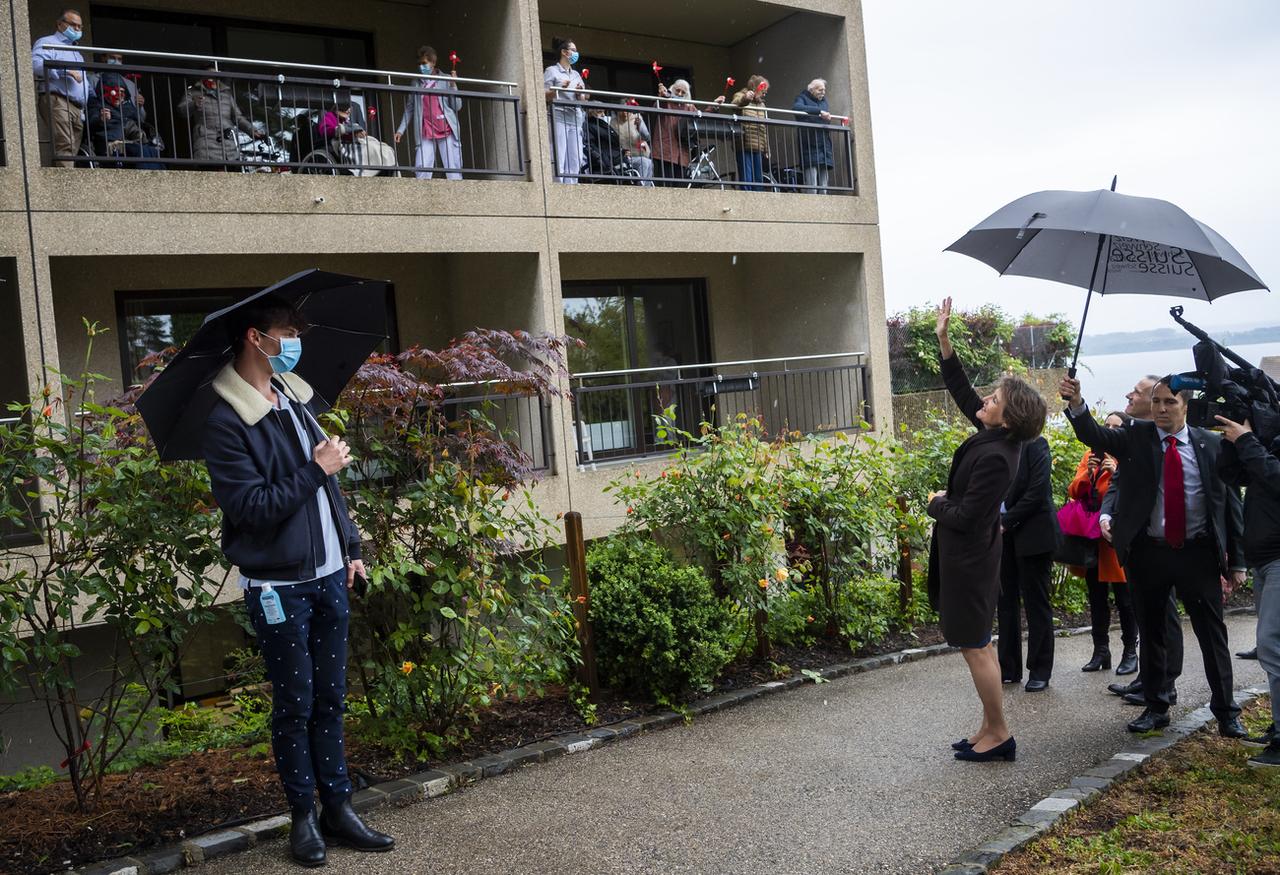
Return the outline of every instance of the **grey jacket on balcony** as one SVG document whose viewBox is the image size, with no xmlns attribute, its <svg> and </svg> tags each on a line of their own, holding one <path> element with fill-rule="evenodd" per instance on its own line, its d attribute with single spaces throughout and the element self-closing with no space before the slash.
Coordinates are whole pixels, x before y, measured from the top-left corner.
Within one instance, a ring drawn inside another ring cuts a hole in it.
<svg viewBox="0 0 1280 875">
<path fill-rule="evenodd" d="M 187 117 L 191 124 L 192 159 L 219 163 L 240 161 L 240 151 L 234 136 L 226 135 L 229 130 L 238 129 L 250 134 L 254 130 L 251 123 L 241 112 L 229 87 L 220 81 L 212 90 L 202 82 L 189 88 L 177 107 L 178 112 Z"/>
<path fill-rule="evenodd" d="M 408 96 L 396 133 L 402 136 L 411 129 L 415 145 L 421 144 L 423 133 L 423 94 L 412 94 Z M 462 106 L 462 98 L 455 96 L 440 95 L 440 104 L 447 123 L 455 138 L 461 140 L 458 113 Z M 457 85 L 451 82 L 447 83 L 438 79 L 420 79 L 417 87 L 440 90 L 457 90 Z"/>
</svg>

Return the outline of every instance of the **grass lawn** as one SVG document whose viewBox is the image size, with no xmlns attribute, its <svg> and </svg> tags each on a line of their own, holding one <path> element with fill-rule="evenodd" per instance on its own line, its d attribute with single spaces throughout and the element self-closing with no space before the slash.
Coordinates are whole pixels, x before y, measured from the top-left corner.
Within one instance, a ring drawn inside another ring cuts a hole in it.
<svg viewBox="0 0 1280 875">
<path fill-rule="evenodd" d="M 1280 871 L 1280 770 L 1249 768 L 1245 761 L 1259 750 L 1202 731 L 1147 762 L 1136 776 L 1115 786 L 1067 817 L 1046 834 L 1000 862 L 992 871 L 1004 875 L 1158 873 L 1162 875 L 1277 875 Z M 1265 696 L 1246 709 L 1245 722 L 1252 733 L 1264 730 L 1271 720 Z"/>
</svg>

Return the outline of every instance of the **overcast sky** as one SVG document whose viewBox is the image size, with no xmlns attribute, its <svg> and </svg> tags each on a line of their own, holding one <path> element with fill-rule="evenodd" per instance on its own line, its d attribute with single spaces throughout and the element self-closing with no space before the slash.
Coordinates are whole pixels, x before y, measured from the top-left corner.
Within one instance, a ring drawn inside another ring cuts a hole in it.
<svg viewBox="0 0 1280 875">
<path fill-rule="evenodd" d="M 952 294 L 963 308 L 994 302 L 1013 314 L 1065 312 L 1078 322 L 1086 293 L 1070 286 L 998 274 L 978 261 L 941 250 L 996 209 L 1023 194 L 1046 189 L 1091 190 L 1106 187 L 1117 173 L 1121 192 L 1170 200 L 1230 240 L 1274 292 L 1241 292 L 1213 303 L 1185 302 L 1188 319 L 1214 328 L 1280 323 L 1280 3 L 1275 0 L 1060 0 L 1048 1 L 863 0 L 887 306 L 890 313 Z M 1094 301 L 1086 333 L 1174 326 L 1166 310 L 1179 300 L 1114 294 Z"/>
</svg>

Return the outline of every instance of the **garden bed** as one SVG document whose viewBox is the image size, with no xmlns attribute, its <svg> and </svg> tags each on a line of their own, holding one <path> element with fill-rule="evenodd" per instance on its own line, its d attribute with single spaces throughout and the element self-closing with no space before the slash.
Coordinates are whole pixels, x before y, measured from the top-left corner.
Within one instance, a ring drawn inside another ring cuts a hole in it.
<svg viewBox="0 0 1280 875">
<path fill-rule="evenodd" d="M 41 873 L 126 854 L 279 813 L 284 805 L 270 755 L 253 755 L 247 746 L 192 753 L 154 766 L 144 766 L 127 775 L 109 776 L 108 801 L 90 815 L 77 813 L 69 785 L 64 781 L 43 787 L 0 794 L 0 873 Z M 458 762 L 534 743 L 556 734 L 589 728 L 563 689 L 535 698 L 503 701 L 484 712 L 468 737 L 441 759 L 417 763 L 400 761 L 379 746 L 350 737 L 347 757 L 358 787 L 401 777 L 447 762 Z M 694 698 L 765 682 L 803 670 L 942 641 L 936 624 L 917 628 L 915 635 L 895 634 L 854 654 L 846 647 L 826 642 L 777 649 L 770 664 L 741 659 L 727 667 L 713 689 Z M 596 724 L 602 725 L 663 710 L 659 706 L 607 697 L 596 705 Z"/>
<path fill-rule="evenodd" d="M 1208 732 L 1199 732 L 1145 764 L 1139 776 L 1119 784 L 1060 822 L 1045 835 L 1006 857 L 990 870 L 1001 875 L 1072 875 L 1102 872 L 1202 873 L 1206 875 L 1273 875 L 1280 872 L 1280 776 L 1271 770 L 1249 768 L 1245 761 L 1258 750 Z M 1245 721 L 1257 733 L 1270 722 L 1268 699 L 1261 697 L 1246 708 Z"/>
</svg>

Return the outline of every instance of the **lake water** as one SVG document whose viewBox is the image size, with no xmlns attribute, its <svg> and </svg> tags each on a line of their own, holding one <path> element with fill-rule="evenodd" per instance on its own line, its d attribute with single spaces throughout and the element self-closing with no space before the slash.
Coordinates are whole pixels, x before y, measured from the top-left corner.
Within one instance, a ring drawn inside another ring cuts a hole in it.
<svg viewBox="0 0 1280 875">
<path fill-rule="evenodd" d="M 1142 375 L 1175 373 L 1193 370 L 1194 364 L 1191 348 L 1196 341 L 1189 335 L 1185 348 L 1177 349 L 1081 357 L 1078 374 L 1085 399 L 1097 410 L 1124 409 L 1126 395 Z M 1255 366 L 1260 365 L 1261 359 L 1268 356 L 1280 356 L 1280 342 L 1232 346 L 1232 350 Z"/>
</svg>

